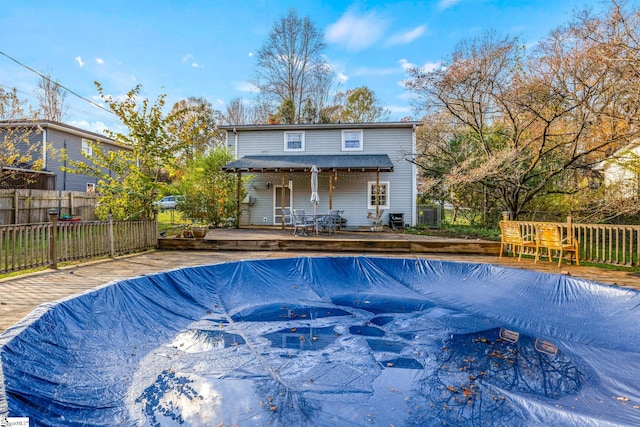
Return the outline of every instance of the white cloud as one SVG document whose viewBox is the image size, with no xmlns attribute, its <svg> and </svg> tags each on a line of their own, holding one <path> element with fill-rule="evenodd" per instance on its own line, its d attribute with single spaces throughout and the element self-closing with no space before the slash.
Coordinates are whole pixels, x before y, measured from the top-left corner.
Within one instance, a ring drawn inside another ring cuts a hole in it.
<svg viewBox="0 0 640 427">
<path fill-rule="evenodd" d="M 438 3 L 438 7 L 440 10 L 444 10 L 453 6 L 461 2 L 463 0 L 440 0 Z"/>
<path fill-rule="evenodd" d="M 403 70 L 407 72 L 412 69 L 418 69 L 423 72 L 430 72 L 436 70 L 442 66 L 441 62 L 428 62 L 420 67 L 416 64 L 410 62 L 403 58 L 398 61 Z"/>
<path fill-rule="evenodd" d="M 253 52 L 249 52 L 248 55 L 248 57 L 252 57 L 254 55 Z"/>
<path fill-rule="evenodd" d="M 182 61 L 184 63 L 186 63 L 192 60 L 193 59 L 193 55 L 191 54 L 185 54 L 184 56 L 183 54 Z"/>
<path fill-rule="evenodd" d="M 101 58 L 97 58 L 95 59 L 96 63 L 97 63 L 101 65 L 105 64 L 104 63 L 104 60 Z"/>
<path fill-rule="evenodd" d="M 387 26 L 386 20 L 377 17 L 374 12 L 370 12 L 363 15 L 359 15 L 352 11 L 347 11 L 342 15 L 338 21 L 328 27 L 325 33 L 327 41 L 344 47 L 349 50 L 357 51 L 362 50 L 376 43 L 382 36 Z"/>
<path fill-rule="evenodd" d="M 421 67 L 421 71 L 426 72 L 430 72 L 434 71 L 439 68 L 442 68 L 442 63 L 440 62 L 427 62 Z"/>
<path fill-rule="evenodd" d="M 84 66 L 84 62 L 82 60 L 81 56 L 78 56 L 74 58 L 76 62 L 77 62 L 80 67 L 83 67 Z"/>
<path fill-rule="evenodd" d="M 205 68 L 205 66 L 194 61 L 195 62 L 192 62 L 191 66 L 194 68 Z"/>
<path fill-rule="evenodd" d="M 400 33 L 396 33 L 389 38 L 385 44 L 388 46 L 409 44 L 418 38 L 426 32 L 427 28 L 424 24 L 415 28 L 411 30 Z"/>
<path fill-rule="evenodd" d="M 411 69 L 416 68 L 416 64 L 410 62 L 403 58 L 398 61 L 402 68 L 405 72 Z"/>
<path fill-rule="evenodd" d="M 342 72 L 338 72 L 336 75 L 339 82 L 341 83 L 345 83 L 349 78 L 346 74 Z"/>
<path fill-rule="evenodd" d="M 72 126 L 87 130 L 93 132 L 101 134 L 106 134 L 103 132 L 109 128 L 103 123 L 99 121 L 93 122 L 89 122 L 85 120 L 79 120 L 77 121 L 69 121 L 68 124 Z"/>
<path fill-rule="evenodd" d="M 241 92 L 250 92 L 255 93 L 259 92 L 259 90 L 254 84 L 244 81 L 246 82 L 232 82 L 233 86 L 234 85 L 235 89 Z"/>
</svg>

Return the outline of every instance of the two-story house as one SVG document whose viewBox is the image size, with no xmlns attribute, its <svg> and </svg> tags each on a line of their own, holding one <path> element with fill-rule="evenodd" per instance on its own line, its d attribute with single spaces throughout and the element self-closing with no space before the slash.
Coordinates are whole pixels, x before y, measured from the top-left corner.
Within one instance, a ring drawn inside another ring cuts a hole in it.
<svg viewBox="0 0 640 427">
<path fill-rule="evenodd" d="M 117 144 L 114 140 L 103 135 L 78 128 L 62 123 L 45 120 L 25 120 L 21 121 L 0 121 L 0 142 L 5 136 L 10 134 L 12 138 L 20 138 L 21 132 L 28 141 L 26 145 L 37 148 L 31 151 L 32 162 L 42 159 L 42 168 L 43 172 L 55 175 L 55 188 L 47 188 L 54 190 L 82 191 L 93 192 L 97 183 L 97 177 L 72 173 L 63 170 L 67 162 L 60 154 L 62 150 L 66 150 L 68 158 L 75 161 L 87 161 L 83 154 L 93 155 L 91 141 L 98 142 L 102 150 L 113 151 L 130 150 L 130 148 Z M 29 165 L 19 165 L 24 168 L 29 168 Z"/>
<path fill-rule="evenodd" d="M 243 180 L 247 195 L 242 204 L 240 225 L 280 225 L 283 221 L 282 214 L 289 209 L 303 209 L 308 213 L 315 209 L 320 213 L 336 210 L 342 211 L 348 227 L 370 227 L 376 214 L 381 214 L 382 223 L 386 223 L 390 213 L 403 214 L 405 224 L 414 225 L 416 218 L 416 166 L 410 160 L 415 152 L 415 131 L 420 122 L 407 122 L 274 125 L 227 125 L 219 127 L 227 132 L 226 146 L 234 153 L 236 160 L 224 166 L 225 171 L 238 174 Z M 317 168 L 319 204 L 311 203 L 311 172 L 313 165 Z"/>
</svg>

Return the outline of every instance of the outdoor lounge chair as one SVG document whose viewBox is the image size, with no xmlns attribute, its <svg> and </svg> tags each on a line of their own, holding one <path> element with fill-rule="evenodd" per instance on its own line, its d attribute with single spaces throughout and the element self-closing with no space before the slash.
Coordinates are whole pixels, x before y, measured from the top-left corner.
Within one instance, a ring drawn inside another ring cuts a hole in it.
<svg viewBox="0 0 640 427">
<path fill-rule="evenodd" d="M 502 257 L 506 245 L 511 245 L 513 256 L 518 255 L 518 260 L 521 260 L 522 253 L 524 252 L 525 248 L 530 248 L 534 249 L 536 246 L 533 235 L 529 234 L 523 236 L 519 223 L 514 221 L 503 220 L 499 223 L 501 230 L 501 236 L 500 253 L 499 258 Z"/>
<path fill-rule="evenodd" d="M 563 239 L 561 228 L 558 224 L 550 223 L 535 223 L 536 235 L 536 250 L 535 263 L 539 259 L 542 250 L 545 249 L 550 262 L 552 261 L 552 250 L 559 251 L 559 256 L 558 267 L 560 267 L 563 259 L 564 253 L 568 252 L 572 258 L 575 253 L 576 265 L 579 265 L 579 243 L 569 230 L 569 235 Z"/>
</svg>

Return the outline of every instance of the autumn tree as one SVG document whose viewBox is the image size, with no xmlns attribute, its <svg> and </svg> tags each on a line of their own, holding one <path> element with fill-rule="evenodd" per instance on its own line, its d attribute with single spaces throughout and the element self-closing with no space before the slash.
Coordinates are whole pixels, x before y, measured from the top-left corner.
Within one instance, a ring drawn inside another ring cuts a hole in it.
<svg viewBox="0 0 640 427">
<path fill-rule="evenodd" d="M 324 95 L 323 90 L 330 86 L 329 82 L 332 78 L 332 72 L 322 55 L 325 45 L 322 31 L 315 26 L 307 16 L 300 18 L 295 10 L 291 9 L 287 14 L 274 23 L 266 41 L 257 53 L 257 70 L 252 82 L 263 94 L 271 98 L 277 106 L 287 99 L 293 100 L 295 115 L 294 120 L 298 123 L 305 102 L 309 99 L 315 104 L 318 109 L 322 108 L 320 100 Z"/>
<path fill-rule="evenodd" d="M 369 122 L 378 122 L 388 120 L 390 112 L 382 107 L 374 91 L 365 86 L 346 91 L 346 97 L 342 114 L 342 121 L 347 122 L 354 122 L 358 123 Z"/>
<path fill-rule="evenodd" d="M 412 69 L 407 86 L 422 102 L 428 122 L 438 127 L 421 134 L 416 162 L 423 170 L 427 179 L 424 191 L 447 189 L 478 185 L 499 197 L 502 205 L 515 218 L 524 213 L 534 200 L 553 194 L 573 194 L 579 190 L 580 177 L 589 171 L 620 143 L 634 138 L 638 134 L 637 115 L 624 113 L 625 100 L 634 94 L 614 89 L 620 71 L 603 60 L 598 47 L 569 28 L 557 29 L 529 55 L 515 38 L 499 38 L 492 32 L 477 39 L 461 43 L 442 67 L 432 71 Z M 452 145 L 454 139 L 463 139 L 464 143 Z"/>
<path fill-rule="evenodd" d="M 6 90 L 0 87 L 0 187 L 6 187 L 20 173 L 14 169 L 21 168 L 40 170 L 43 166 L 43 162 L 37 151 L 41 145 L 33 143 L 33 139 L 40 133 L 36 125 L 31 119 L 27 118 L 31 113 L 23 100 L 19 99 L 16 88 Z"/>
<path fill-rule="evenodd" d="M 42 119 L 58 122 L 62 122 L 66 116 L 68 107 L 65 105 L 66 91 L 61 87 L 57 81 L 53 81 L 50 74 L 42 75 L 38 83 L 38 88 L 34 91 L 38 102 L 38 117 Z"/>
<path fill-rule="evenodd" d="M 227 218 L 235 218 L 237 214 L 237 178 L 235 174 L 230 174 L 222 170 L 222 166 L 233 159 L 233 154 L 221 147 L 217 147 L 198 158 L 187 166 L 182 177 L 176 186 L 180 193 L 187 195 L 184 203 L 179 206 L 179 210 L 188 218 L 195 222 L 218 225 L 225 222 Z"/>
<path fill-rule="evenodd" d="M 166 190 L 167 184 L 161 179 L 165 171 L 176 167 L 175 154 L 185 150 L 185 143 L 169 131 L 170 126 L 180 120 L 184 110 L 167 114 L 163 113 L 165 95 L 161 95 L 153 102 L 140 96 L 141 86 L 137 86 L 128 92 L 123 100 L 118 100 L 104 93 L 102 86 L 96 83 L 100 97 L 115 115 L 119 117 L 127 131 L 121 132 L 106 131 L 107 135 L 114 139 L 116 143 L 130 148 L 130 151 L 104 151 L 98 143 L 92 143 L 93 156 L 85 155 L 85 161 L 75 161 L 67 157 L 67 172 L 96 176 L 98 180 L 96 191 L 99 195 L 98 216 L 105 217 L 109 212 L 117 219 L 152 219 L 154 212 L 152 204 L 158 194 Z"/>
<path fill-rule="evenodd" d="M 214 109 L 210 102 L 202 98 L 191 97 L 175 103 L 169 115 L 168 131 L 174 139 L 178 141 L 182 149 L 177 155 L 178 163 L 182 164 L 194 161 L 198 157 L 224 144 L 224 135 L 217 127 L 222 121 L 222 113 Z"/>
</svg>

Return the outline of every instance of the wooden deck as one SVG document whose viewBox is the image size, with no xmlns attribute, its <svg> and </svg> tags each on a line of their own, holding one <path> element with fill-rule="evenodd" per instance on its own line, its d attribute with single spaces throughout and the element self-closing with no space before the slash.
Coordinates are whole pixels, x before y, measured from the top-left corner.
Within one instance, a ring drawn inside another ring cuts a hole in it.
<svg viewBox="0 0 640 427">
<path fill-rule="evenodd" d="M 295 236 L 291 229 L 261 227 L 263 228 L 211 229 L 203 239 L 176 237 L 159 238 L 159 249 L 168 250 L 206 250 L 229 251 L 235 250 L 248 251 L 287 251 L 300 252 L 309 251 L 379 253 L 435 254 L 440 253 L 460 254 L 499 255 L 500 242 L 469 239 L 445 239 L 428 236 L 421 236 L 386 230 L 380 231 L 342 231 L 329 235 L 325 234 L 302 236 Z"/>
</svg>

